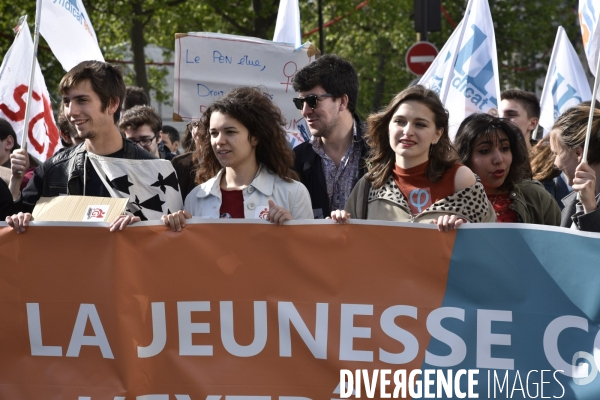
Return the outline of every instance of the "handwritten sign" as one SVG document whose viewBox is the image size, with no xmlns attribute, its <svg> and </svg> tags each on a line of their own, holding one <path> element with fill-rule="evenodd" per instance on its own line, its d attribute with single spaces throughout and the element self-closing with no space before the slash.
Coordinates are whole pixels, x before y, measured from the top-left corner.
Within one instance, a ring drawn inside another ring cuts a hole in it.
<svg viewBox="0 0 600 400">
<path fill-rule="evenodd" d="M 197 120 L 210 104 L 224 95 L 233 88 L 241 86 L 261 86 L 274 102 L 279 106 L 286 121 L 285 129 L 289 132 L 291 145 L 296 145 L 304 141 L 306 136 L 301 133 L 297 125 L 303 117 L 293 104 L 292 98 L 297 96 L 292 85 L 292 79 L 295 73 L 314 59 L 314 48 L 309 42 L 296 50 L 292 44 L 278 43 L 250 37 L 201 32 L 201 33 L 176 34 L 175 49 L 174 113 L 173 120 L 178 121 Z"/>
</svg>

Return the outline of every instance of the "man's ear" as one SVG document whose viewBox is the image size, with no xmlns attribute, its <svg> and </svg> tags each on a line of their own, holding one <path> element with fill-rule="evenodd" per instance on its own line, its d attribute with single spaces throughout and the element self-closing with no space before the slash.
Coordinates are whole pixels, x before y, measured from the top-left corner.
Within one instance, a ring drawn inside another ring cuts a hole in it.
<svg viewBox="0 0 600 400">
<path fill-rule="evenodd" d="M 110 114 L 115 114 L 120 104 L 120 99 L 118 98 L 111 98 L 109 102 L 108 107 L 107 107 Z"/>
<path fill-rule="evenodd" d="M 340 111 L 343 111 L 348 109 L 349 102 L 349 98 L 348 95 L 345 94 L 340 97 L 341 100 L 340 105 Z"/>
<path fill-rule="evenodd" d="M 539 118 L 533 117 L 535 118 L 530 118 L 528 123 L 527 130 L 532 131 L 533 131 L 538 124 L 539 120 Z"/>
</svg>

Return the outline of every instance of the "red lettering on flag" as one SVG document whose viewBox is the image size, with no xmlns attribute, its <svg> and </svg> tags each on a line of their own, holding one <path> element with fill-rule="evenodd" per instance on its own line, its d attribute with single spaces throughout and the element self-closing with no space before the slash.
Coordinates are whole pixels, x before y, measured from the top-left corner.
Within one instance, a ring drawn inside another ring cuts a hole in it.
<svg viewBox="0 0 600 400">
<path fill-rule="evenodd" d="M 54 153 L 55 148 L 58 144 L 59 138 L 58 129 L 53 121 L 51 104 L 45 96 L 41 96 L 33 90 L 32 95 L 33 100 L 43 102 L 43 111 L 32 117 L 28 129 L 28 137 L 31 144 L 38 153 L 43 154 L 45 147 L 45 143 L 40 143 L 34 136 L 33 131 L 35 124 L 39 121 L 45 122 L 45 129 L 49 142 L 46 158 L 50 158 Z M 12 96 L 20 109 L 16 111 L 11 110 L 6 104 L 0 103 L 0 110 L 11 120 L 15 122 L 23 121 L 25 117 L 26 103 L 23 99 L 28 90 L 28 86 L 23 84 L 16 87 Z"/>
</svg>

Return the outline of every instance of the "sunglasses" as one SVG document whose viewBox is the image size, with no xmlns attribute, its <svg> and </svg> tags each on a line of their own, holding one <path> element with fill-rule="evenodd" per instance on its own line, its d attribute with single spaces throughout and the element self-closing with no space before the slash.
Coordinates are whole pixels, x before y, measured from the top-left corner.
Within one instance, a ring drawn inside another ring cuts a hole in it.
<svg viewBox="0 0 600 400">
<path fill-rule="evenodd" d="M 318 104 L 318 100 L 322 98 L 333 97 L 335 97 L 331 94 L 326 94 L 314 95 L 315 94 L 304 97 L 305 98 L 299 97 L 297 98 L 293 98 L 293 101 L 298 110 L 302 110 L 305 102 L 310 108 L 314 110 L 317 106 Z"/>
</svg>

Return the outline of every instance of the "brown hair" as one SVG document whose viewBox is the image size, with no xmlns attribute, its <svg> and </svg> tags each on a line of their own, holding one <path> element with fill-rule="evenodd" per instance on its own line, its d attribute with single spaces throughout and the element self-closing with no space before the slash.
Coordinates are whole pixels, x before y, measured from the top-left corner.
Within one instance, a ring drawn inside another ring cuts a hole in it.
<svg viewBox="0 0 600 400">
<path fill-rule="evenodd" d="M 196 144 L 194 139 L 192 135 L 192 130 L 195 126 L 199 126 L 199 121 L 192 121 L 187 124 L 183 134 L 182 142 L 182 146 L 186 152 L 194 152 L 196 149 Z"/>
<path fill-rule="evenodd" d="M 249 139 L 253 138 L 257 141 L 255 153 L 257 161 L 289 183 L 293 179 L 298 179 L 297 174 L 291 169 L 294 159 L 293 152 L 288 144 L 287 134 L 284 128 L 285 123 L 280 110 L 261 89 L 250 87 L 240 87 L 232 90 L 223 97 L 210 105 L 200 119 L 196 150 L 194 154 L 194 159 L 203 159 L 196 175 L 196 183 L 200 184 L 214 177 L 222 167 L 212 149 L 210 131 L 210 121 L 212 113 L 217 112 L 228 115 L 241 123 L 249 131 Z"/>
<path fill-rule="evenodd" d="M 530 153 L 530 160 L 532 172 L 532 179 L 540 181 L 544 181 L 555 178 L 560 175 L 561 171 L 554 166 L 554 162 L 555 158 L 551 150 L 550 143 L 550 135 L 547 135 L 533 147 Z"/>
<path fill-rule="evenodd" d="M 458 162 L 458 157 L 451 144 L 448 132 L 448 124 L 449 116 L 436 93 L 420 85 L 415 85 L 404 90 L 395 96 L 389 104 L 383 110 L 368 117 L 367 123 L 368 127 L 365 135 L 366 141 L 371 150 L 367 160 L 369 168 L 366 178 L 376 189 L 385 184 L 392 172 L 395 162 L 395 154 L 389 143 L 389 124 L 395 112 L 402 103 L 408 101 L 416 101 L 428 107 L 434 113 L 434 122 L 437 130 L 442 129 L 442 134 L 438 142 L 430 147 L 429 162 L 426 172 L 428 179 L 432 182 L 440 181 L 445 172 Z"/>
<path fill-rule="evenodd" d="M 58 89 L 62 95 L 66 95 L 69 90 L 74 86 L 86 80 L 90 81 L 93 91 L 99 96 L 102 106 L 100 111 L 104 111 L 109 105 L 111 101 L 118 101 L 118 106 L 113 117 L 115 124 L 118 122 L 125 96 L 126 90 L 122 74 L 121 69 L 108 63 L 97 61 L 83 61 L 74 67 L 61 79 Z"/>
<path fill-rule="evenodd" d="M 550 140 L 569 150 L 585 145 L 585 141 L 590 109 L 590 105 L 578 105 L 567 110 L 557 119 L 552 128 L 550 134 Z M 600 163 L 600 109 L 594 108 L 593 118 L 587 161 L 589 165 Z"/>
<path fill-rule="evenodd" d="M 138 129 L 144 125 L 148 125 L 157 138 L 162 128 L 162 120 L 160 116 L 153 107 L 145 105 L 138 105 L 125 111 L 118 123 L 119 129 L 124 132 L 127 129 Z"/>
<path fill-rule="evenodd" d="M 541 112 L 540 104 L 535 94 L 530 92 L 525 91 L 518 89 L 509 89 L 501 92 L 501 100 L 514 100 L 518 101 L 525 110 L 528 118 L 534 118 L 534 117 L 539 119 Z"/>
</svg>

